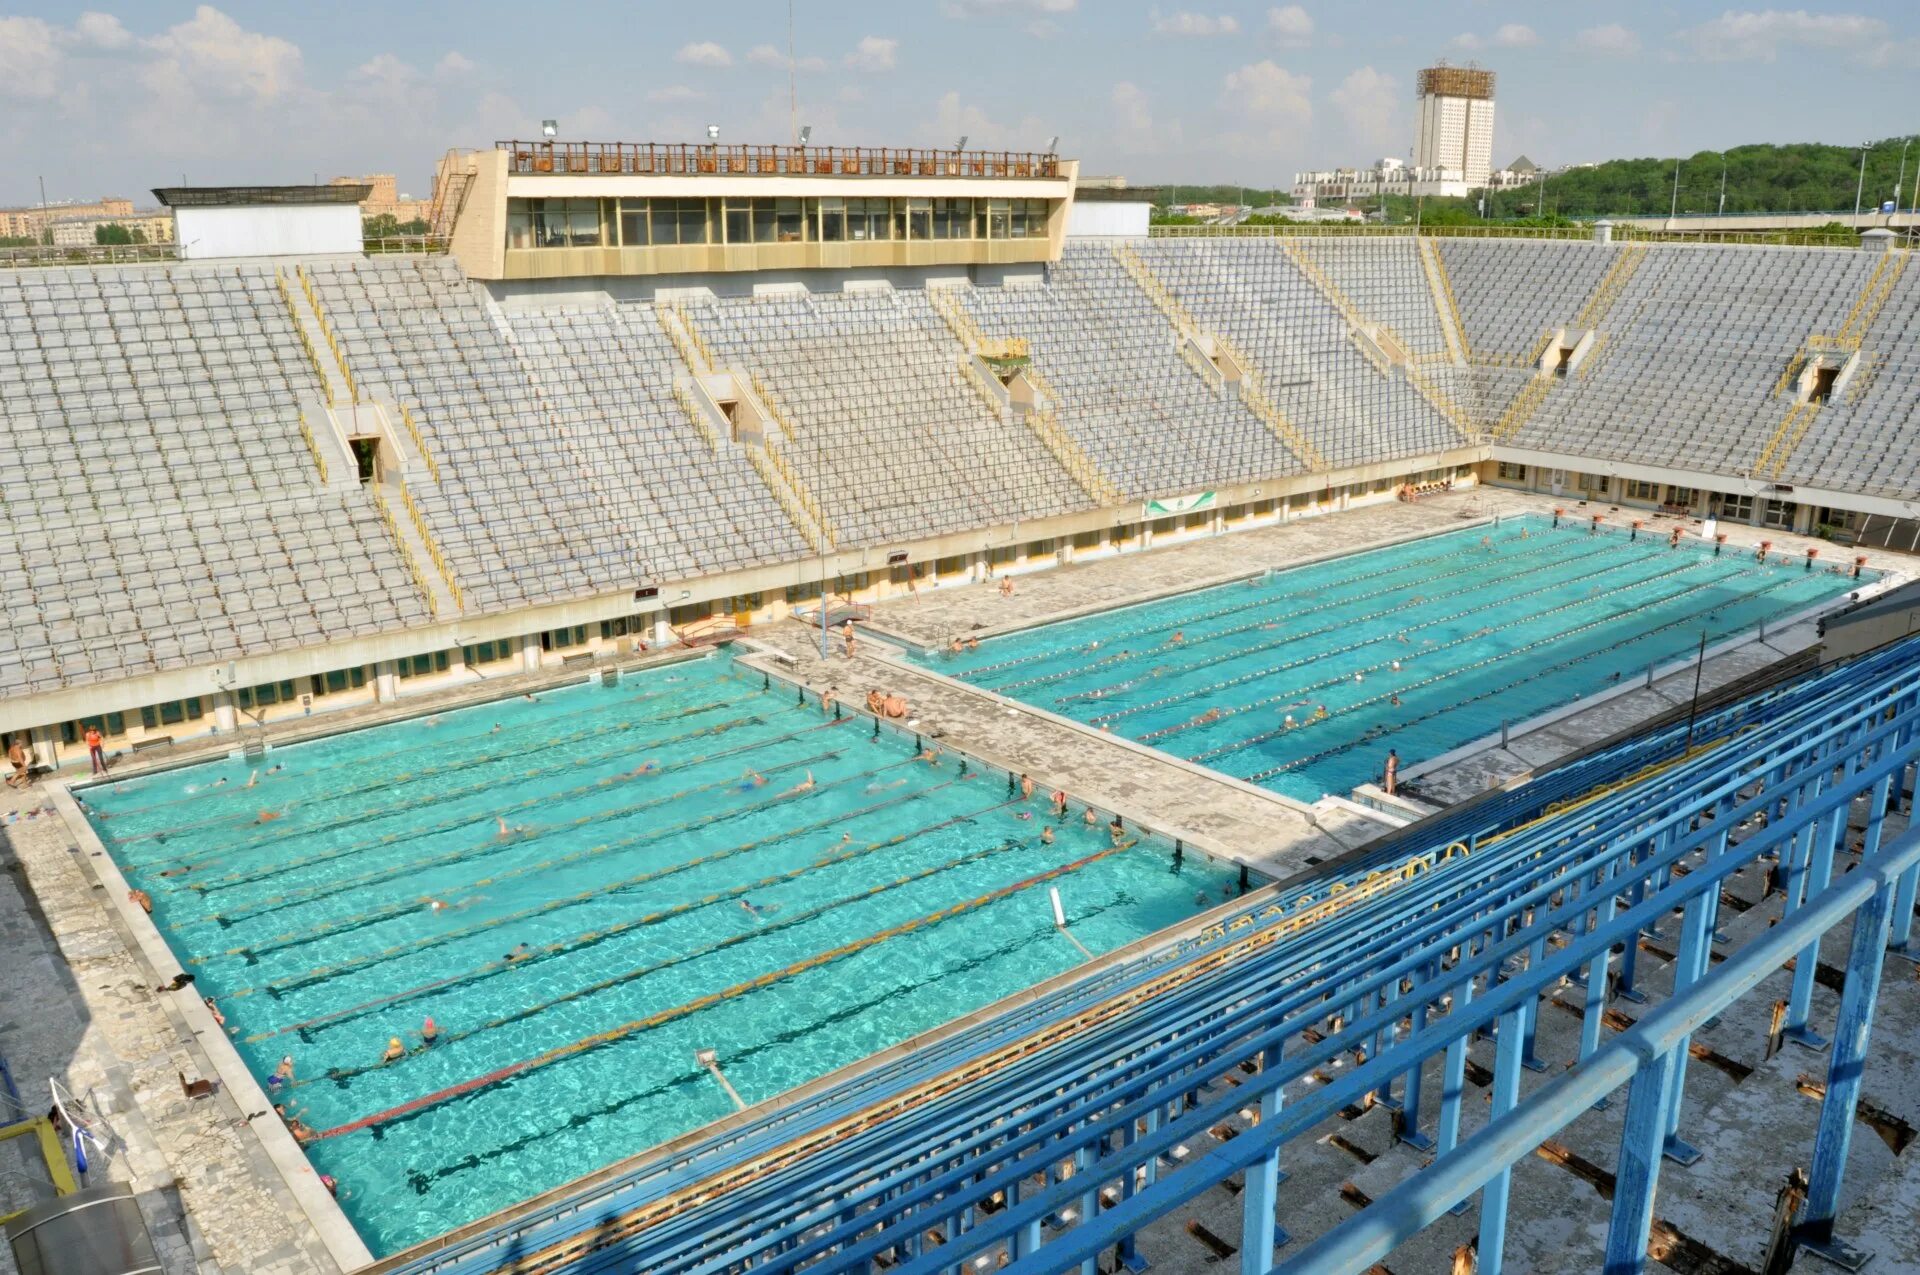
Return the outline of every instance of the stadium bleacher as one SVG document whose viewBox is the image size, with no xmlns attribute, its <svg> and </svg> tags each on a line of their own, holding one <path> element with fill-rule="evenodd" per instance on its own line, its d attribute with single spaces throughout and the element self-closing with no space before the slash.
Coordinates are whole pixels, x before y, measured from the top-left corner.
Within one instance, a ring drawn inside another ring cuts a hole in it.
<svg viewBox="0 0 1920 1275">
<path fill-rule="evenodd" d="M 1920 272 L 1905 271 L 1906 251 L 1539 240 L 1250 236 L 1071 241 L 1044 276 L 957 288 L 956 303 L 984 337 L 1027 341 L 1044 421 L 1002 404 L 971 374 L 968 344 L 926 290 L 906 288 L 502 305 L 443 256 L 327 257 L 292 264 L 339 352 L 306 353 L 300 316 L 272 265 L 257 262 L 46 268 L 0 271 L 0 431 L 11 461 L 0 495 L 15 544 L 0 571 L 10 622 L 0 640 L 0 696 L 17 697 L 424 625 L 442 580 L 464 614 L 488 615 L 801 560 L 821 544 L 795 509 L 813 502 L 835 548 L 880 548 L 1093 510 L 1116 493 L 1129 502 L 1303 474 L 1422 461 L 1493 438 L 1496 447 L 1807 486 L 1907 501 L 1920 495 L 1920 450 L 1910 445 L 1920 377 Z M 368 487 L 324 479 L 302 413 L 334 391 L 331 356 L 361 402 L 404 413 L 435 473 Z M 699 376 L 666 330 L 675 322 L 768 401 L 763 453 L 689 417 L 683 393 Z M 1795 371 L 1819 356 L 1852 361 L 1831 401 L 1796 410 Z M 1594 334 L 1586 361 L 1570 375 L 1543 378 L 1531 364 L 1560 331 Z M 1241 359 L 1271 411 L 1238 393 L 1201 346 Z"/>
</svg>

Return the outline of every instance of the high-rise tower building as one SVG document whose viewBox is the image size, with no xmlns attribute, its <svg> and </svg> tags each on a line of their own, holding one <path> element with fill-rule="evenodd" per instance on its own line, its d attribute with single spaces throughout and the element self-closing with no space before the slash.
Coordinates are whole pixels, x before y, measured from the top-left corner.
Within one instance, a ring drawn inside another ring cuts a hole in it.
<svg viewBox="0 0 1920 1275">
<path fill-rule="evenodd" d="M 1420 70 L 1417 81 L 1417 136 L 1413 166 L 1422 169 L 1439 169 L 1461 174 L 1470 188 L 1486 185 L 1491 167 L 1495 75 L 1491 71 L 1440 65 Z"/>
</svg>

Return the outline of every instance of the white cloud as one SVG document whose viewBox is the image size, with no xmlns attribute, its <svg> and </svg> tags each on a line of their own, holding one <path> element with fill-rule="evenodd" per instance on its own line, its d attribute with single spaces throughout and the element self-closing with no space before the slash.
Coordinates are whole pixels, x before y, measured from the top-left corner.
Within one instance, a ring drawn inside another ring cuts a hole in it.
<svg viewBox="0 0 1920 1275">
<path fill-rule="evenodd" d="M 845 56 L 844 65 L 849 69 L 866 72 L 882 72 L 895 69 L 898 39 L 870 35 L 862 37 L 853 51 Z"/>
<path fill-rule="evenodd" d="M 1215 16 L 1183 10 L 1166 15 L 1154 10 L 1150 15 L 1152 30 L 1159 35 L 1191 37 L 1207 37 L 1237 34 L 1240 29 L 1238 19 L 1230 15 Z"/>
<path fill-rule="evenodd" d="M 1483 37 L 1477 33 L 1467 32 L 1453 37 L 1449 42 L 1449 47 L 1464 51 L 1477 51 L 1489 46 L 1501 48 L 1520 48 L 1531 47 L 1539 43 L 1539 36 L 1532 28 L 1523 24 L 1511 23 L 1500 26 L 1491 36 Z"/>
<path fill-rule="evenodd" d="M 1153 124 L 1148 96 L 1133 82 L 1122 81 L 1116 84 L 1111 92 L 1110 103 L 1112 109 L 1111 122 L 1117 129 L 1137 135 L 1146 135 L 1152 131 Z"/>
<path fill-rule="evenodd" d="M 1058 127 L 1031 115 L 1024 116 L 1017 123 L 1009 125 L 991 117 L 982 108 L 965 103 L 957 91 L 949 91 L 937 100 L 933 118 L 923 123 L 917 133 L 923 144 L 951 148 L 958 137 L 967 136 L 969 149 L 1011 150 L 1028 151 L 1037 149 L 1049 134 L 1059 131 Z"/>
<path fill-rule="evenodd" d="M 1078 0 L 945 0 L 942 6 L 943 12 L 950 17 L 961 18 L 1008 13 L 1060 14 L 1076 10 Z"/>
<path fill-rule="evenodd" d="M 683 102 L 697 100 L 705 96 L 700 91 L 689 86 L 680 84 L 671 84 L 650 89 L 644 97 L 649 103 L 660 104 Z"/>
<path fill-rule="evenodd" d="M 1630 29 L 1618 24 L 1607 24 L 1579 31 L 1574 40 L 1576 47 L 1585 52 L 1598 56 L 1631 56 L 1640 50 L 1640 38 Z"/>
<path fill-rule="evenodd" d="M 788 62 L 787 54 L 771 44 L 763 43 L 752 47 L 745 56 L 745 60 L 750 64 L 784 69 Z M 826 60 L 817 56 L 796 56 L 794 69 L 803 73 L 817 73 L 827 69 Z"/>
<path fill-rule="evenodd" d="M 470 59 L 456 50 L 450 50 L 436 63 L 436 73 L 447 76 L 458 76 L 468 74 L 476 69 L 476 64 Z"/>
<path fill-rule="evenodd" d="M 1267 35 L 1283 48 L 1301 48 L 1310 45 L 1315 28 L 1314 19 L 1298 4 L 1271 8 L 1267 12 Z"/>
<path fill-rule="evenodd" d="M 1349 74 L 1330 95 L 1331 102 L 1345 123 L 1348 132 L 1357 145 L 1373 151 L 1384 151 L 1398 146 L 1404 138 L 1403 115 L 1396 78 L 1365 65 Z"/>
<path fill-rule="evenodd" d="M 144 41 L 155 57 L 142 74 L 143 81 L 157 92 L 173 97 L 236 96 L 265 101 L 287 96 L 299 88 L 303 70 L 301 49 L 281 37 L 245 30 L 232 18 L 209 5 L 200 5 L 192 18 Z"/>
<path fill-rule="evenodd" d="M 726 68 L 732 66 L 732 57 L 724 47 L 712 41 L 705 41 L 685 44 L 674 55 L 675 62 L 687 65 L 709 68 Z"/>
<path fill-rule="evenodd" d="M 1880 19 L 1854 14 L 1811 14 L 1804 10 L 1728 11 L 1711 20 L 1679 33 L 1679 38 L 1697 57 L 1709 61 L 1776 61 L 1783 49 L 1792 46 L 1840 51 L 1868 60 L 1877 60 L 1888 43 L 1889 27 Z"/>
<path fill-rule="evenodd" d="M 1312 119 L 1311 77 L 1292 74 L 1269 59 L 1244 66 L 1226 75 L 1220 97 L 1220 106 L 1252 130 L 1236 135 L 1239 149 L 1293 145 Z"/>
<path fill-rule="evenodd" d="M 83 12 L 74 25 L 73 37 L 78 43 L 89 48 L 104 51 L 113 51 L 125 48 L 133 43 L 133 37 L 126 29 L 119 18 L 111 14 L 95 11 Z"/>
<path fill-rule="evenodd" d="M 54 98 L 60 85 L 61 55 L 57 48 L 54 28 L 39 18 L 9 16 L 0 18 L 0 97 L 33 100 Z"/>
</svg>

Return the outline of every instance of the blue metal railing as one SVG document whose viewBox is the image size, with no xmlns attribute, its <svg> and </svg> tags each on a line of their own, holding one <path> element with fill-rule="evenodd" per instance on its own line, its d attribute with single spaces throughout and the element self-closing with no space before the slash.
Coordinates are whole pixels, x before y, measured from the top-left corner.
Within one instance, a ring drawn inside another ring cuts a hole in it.
<svg viewBox="0 0 1920 1275">
<path fill-rule="evenodd" d="M 1465 1042 L 1476 1027 L 1497 1027 L 1496 1100 L 1517 1098 L 1517 1067 L 1530 1061 L 1539 989 L 1569 974 L 1632 991 L 1634 944 L 1615 962 L 1610 948 L 1674 907 L 1686 907 L 1680 977 L 1710 999 L 1731 986 L 1718 971 L 1705 981 L 1704 944 L 1724 876 L 1774 848 L 1803 903 L 1779 930 L 1798 942 L 1828 910 L 1823 889 L 1848 799 L 1911 762 L 1917 650 L 1908 643 L 1595 751 L 1513 792 L 1496 793 L 1413 827 L 1248 907 L 1232 924 L 1000 1018 L 882 1077 L 864 1077 L 784 1118 L 769 1118 L 497 1229 L 400 1268 L 410 1270 L 718 1270 L 752 1258 L 755 1269 L 854 1268 L 882 1253 L 912 1269 L 949 1269 L 965 1258 L 1011 1254 L 1021 1269 L 1069 1269 L 1112 1244 L 1129 1253 L 1135 1231 L 1221 1179 L 1251 1167 L 1245 1269 L 1261 1270 L 1273 1209 L 1257 1207 L 1282 1143 L 1367 1092 L 1399 1104 L 1406 1140 L 1422 1143 L 1418 1074 L 1432 1063 L 1448 1071 L 1435 1134 L 1444 1163 L 1457 1137 Z M 1251 1101 L 1273 1106 L 1256 1130 L 1163 1177 L 1165 1151 Z M 999 1053 L 1008 1061 L 904 1109 L 832 1137 L 838 1123 Z M 1359 1049 L 1367 1061 L 1281 1115 L 1278 1086 Z M 1482 1269 L 1497 1269 L 1505 1186 L 1483 1198 Z M 1601 1045 L 1598 1014 L 1587 1014 L 1581 1067 L 1618 1068 L 1622 1036 Z M 1207 1081 L 1254 1058 L 1267 1069 L 1224 1098 L 1200 1101 Z M 1746 814 L 1785 803 L 1792 815 L 1734 846 L 1725 831 Z M 1540 812 L 1652 764 L 1667 768 L 1546 819 Z M 1671 1124 L 1677 1125 L 1685 1049 L 1669 1069 Z M 1087 1179 L 1118 1185 L 1119 1204 L 1106 1210 Z M 949 1242 L 922 1254 L 920 1235 L 937 1224 Z M 1021 1200 L 1022 1180 L 1037 1171 L 1049 1187 Z M 831 1151 L 792 1152 L 810 1138 L 831 1142 Z M 1472 851 L 1430 872 L 1448 846 Z M 1898 873 L 1904 846 L 1875 868 Z M 1322 1038 L 1308 1050 L 1297 1034 L 1311 1025 Z M 1688 739 L 1724 741 L 1689 756 Z M 1383 864 L 1406 874 L 1381 886 Z M 1913 870 L 1902 876 L 1911 917 Z M 1791 1012 L 1805 1026 L 1806 997 Z"/>
</svg>

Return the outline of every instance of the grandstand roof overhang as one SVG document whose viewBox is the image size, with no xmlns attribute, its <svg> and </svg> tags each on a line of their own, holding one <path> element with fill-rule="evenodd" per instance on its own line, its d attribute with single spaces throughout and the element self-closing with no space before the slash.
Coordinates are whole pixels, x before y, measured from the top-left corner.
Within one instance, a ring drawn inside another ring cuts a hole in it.
<svg viewBox="0 0 1920 1275">
<path fill-rule="evenodd" d="M 173 187 L 154 188 L 152 192 L 163 206 L 172 208 L 193 207 L 234 207 L 247 206 L 359 204 L 371 194 L 372 186 L 364 184 L 323 185 L 247 186 Z"/>
</svg>

